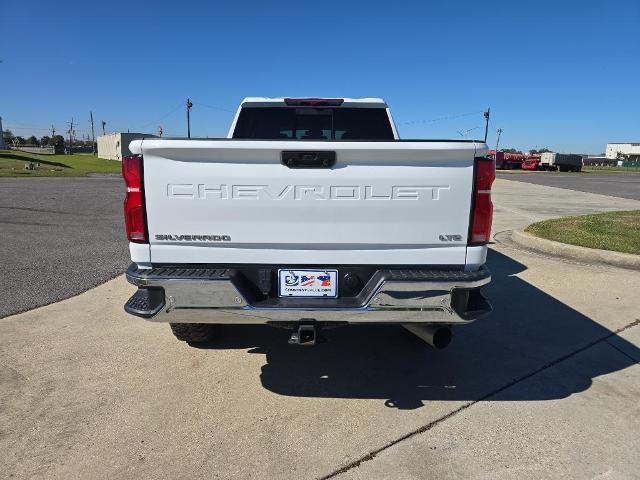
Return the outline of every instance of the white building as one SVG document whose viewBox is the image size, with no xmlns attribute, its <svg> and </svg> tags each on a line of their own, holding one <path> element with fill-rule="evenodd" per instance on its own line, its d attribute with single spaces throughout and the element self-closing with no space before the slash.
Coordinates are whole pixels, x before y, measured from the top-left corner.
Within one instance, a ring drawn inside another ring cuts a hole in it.
<svg viewBox="0 0 640 480">
<path fill-rule="evenodd" d="M 148 138 L 152 138 L 156 137 L 155 135 L 142 133 L 112 133 L 97 137 L 98 158 L 117 160 L 121 161 L 123 157 L 131 155 L 129 148 L 130 142 L 137 139 Z"/>
<path fill-rule="evenodd" d="M 605 156 L 609 159 L 619 159 L 620 154 L 630 160 L 636 160 L 640 159 L 640 143 L 608 143 L 606 149 Z"/>
</svg>

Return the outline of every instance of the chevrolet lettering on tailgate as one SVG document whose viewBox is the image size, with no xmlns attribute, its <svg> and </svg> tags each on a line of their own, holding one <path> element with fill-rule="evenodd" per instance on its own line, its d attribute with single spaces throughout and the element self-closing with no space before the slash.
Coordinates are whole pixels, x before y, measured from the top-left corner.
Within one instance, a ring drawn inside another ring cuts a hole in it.
<svg viewBox="0 0 640 480">
<path fill-rule="evenodd" d="M 418 200 L 422 199 L 439 200 L 441 191 L 449 190 L 451 186 L 443 185 L 400 185 L 387 188 L 371 186 L 335 185 L 326 186 L 316 185 L 287 185 L 281 188 L 276 188 L 265 185 L 231 185 L 223 184 L 217 185 L 195 184 L 167 184 L 167 196 L 171 198 L 186 198 L 230 200 L 234 199 L 247 200 L 259 200 L 263 199 L 278 200 L 283 200 L 287 198 L 295 200 Z"/>
</svg>

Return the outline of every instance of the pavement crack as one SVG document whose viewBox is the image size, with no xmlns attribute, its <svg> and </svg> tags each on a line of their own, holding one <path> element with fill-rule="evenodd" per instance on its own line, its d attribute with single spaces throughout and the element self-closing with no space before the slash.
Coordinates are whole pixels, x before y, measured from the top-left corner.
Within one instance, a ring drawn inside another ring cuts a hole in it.
<svg viewBox="0 0 640 480">
<path fill-rule="evenodd" d="M 321 480 L 326 480 L 334 478 L 341 474 L 358 467 L 362 464 L 374 459 L 380 453 L 408 439 L 431 430 L 432 428 L 476 404 L 492 397 L 508 389 L 513 386 L 534 376 L 572 357 L 585 351 L 599 343 L 604 342 L 610 345 L 622 353 L 629 358 L 635 363 L 640 363 L 613 345 L 608 339 L 640 324 L 640 319 L 635 319 L 634 321 L 593 341 L 582 347 L 569 353 L 559 357 L 529 373 L 516 378 L 510 382 L 478 399 L 465 404 L 443 416 L 404 435 L 395 439 L 352 462 L 326 475 L 318 478 Z"/>
<path fill-rule="evenodd" d="M 607 340 L 604 341 L 610 346 L 629 359 L 633 362 L 635 363 L 640 364 L 640 361 L 632 357 L 612 343 Z"/>
</svg>

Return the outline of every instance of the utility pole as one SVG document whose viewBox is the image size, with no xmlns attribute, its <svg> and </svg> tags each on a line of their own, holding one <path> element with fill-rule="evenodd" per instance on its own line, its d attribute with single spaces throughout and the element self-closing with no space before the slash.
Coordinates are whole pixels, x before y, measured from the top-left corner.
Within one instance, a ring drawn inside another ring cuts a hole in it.
<svg viewBox="0 0 640 480">
<path fill-rule="evenodd" d="M 188 134 L 188 138 L 190 138 L 190 109 L 191 109 L 193 105 L 189 98 L 188 98 L 186 103 L 187 111 L 187 120 Z"/>
<path fill-rule="evenodd" d="M 90 111 L 91 133 L 92 131 L 92 152 L 94 156 L 96 154 L 95 141 L 94 122 L 93 118 L 92 111 Z"/>
<path fill-rule="evenodd" d="M 72 153 L 72 139 L 74 122 L 72 117 L 70 124 L 69 123 L 70 127 L 68 131 L 69 137 L 69 155 L 73 154 Z"/>
<path fill-rule="evenodd" d="M 52 124 L 51 128 L 52 134 L 52 139 L 55 135 L 55 128 L 53 124 Z"/>
<path fill-rule="evenodd" d="M 498 150 L 499 142 L 501 134 L 503 131 L 503 129 L 502 128 L 498 128 L 496 131 L 497 133 L 496 150 L 496 157 L 497 159 L 497 154 Z"/>
<path fill-rule="evenodd" d="M 487 138 L 488 130 L 490 115 L 490 107 L 484 112 L 485 124 L 485 130 L 484 141 L 486 144 Z"/>
<path fill-rule="evenodd" d="M 0 117 L 0 149 L 3 150 L 5 149 L 4 136 L 3 130 L 2 127 L 2 117 Z"/>
<path fill-rule="evenodd" d="M 106 122 L 103 120 L 101 121 L 102 125 L 103 135 L 107 134 L 105 132 L 105 130 Z"/>
</svg>

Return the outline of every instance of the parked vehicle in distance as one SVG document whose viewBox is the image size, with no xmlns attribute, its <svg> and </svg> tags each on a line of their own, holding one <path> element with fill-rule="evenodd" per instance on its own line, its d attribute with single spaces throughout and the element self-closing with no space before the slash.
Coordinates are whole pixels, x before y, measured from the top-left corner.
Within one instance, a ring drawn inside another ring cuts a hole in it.
<svg viewBox="0 0 640 480">
<path fill-rule="evenodd" d="M 583 166 L 596 166 L 615 167 L 619 166 L 618 164 L 619 160 L 607 158 L 606 156 L 601 156 L 589 156 L 583 157 Z"/>
<path fill-rule="evenodd" d="M 522 169 L 525 170 L 537 170 L 539 169 L 540 161 L 540 155 L 534 155 L 536 154 L 532 155 L 527 155 L 524 160 L 522 164 Z"/>
<path fill-rule="evenodd" d="M 500 151 L 496 152 L 495 150 L 489 150 L 488 155 L 489 157 L 494 159 L 496 163 L 496 169 L 508 169 L 506 170 L 515 169 L 521 169 L 523 163 L 526 158 L 524 154 L 512 153 Z"/>
<path fill-rule="evenodd" d="M 491 306 L 479 290 L 492 279 L 485 264 L 492 220 L 491 187 L 495 177 L 495 161 L 486 157 L 487 145 L 479 140 L 400 140 L 387 105 L 382 99 L 248 98 L 241 103 L 226 139 L 148 138 L 131 142 L 130 149 L 135 155 L 123 159 L 123 175 L 127 188 L 124 209 L 132 262 L 126 278 L 139 289 L 125 304 L 127 313 L 156 322 L 169 322 L 176 338 L 191 343 L 211 341 L 219 324 L 264 324 L 291 329 L 291 344 L 310 345 L 322 340 L 322 327 L 370 323 L 400 324 L 439 349 L 450 343 L 452 325 L 466 324 L 491 312 Z"/>
<path fill-rule="evenodd" d="M 538 168 L 542 170 L 554 171 L 558 170 L 562 172 L 579 172 L 582 170 L 583 162 L 581 155 L 573 154 L 566 154 L 550 152 L 545 152 L 540 155 L 540 162 Z"/>
</svg>

